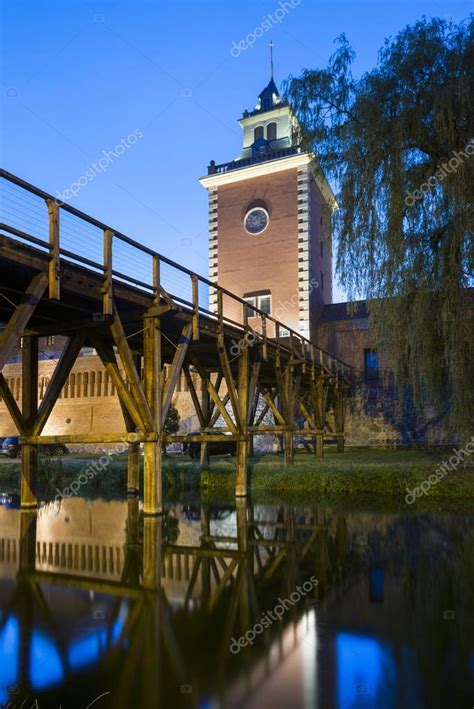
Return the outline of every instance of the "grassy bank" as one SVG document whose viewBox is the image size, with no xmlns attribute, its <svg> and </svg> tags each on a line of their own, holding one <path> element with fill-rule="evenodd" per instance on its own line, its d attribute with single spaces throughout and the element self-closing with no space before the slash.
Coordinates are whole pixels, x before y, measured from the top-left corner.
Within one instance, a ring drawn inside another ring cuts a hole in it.
<svg viewBox="0 0 474 709">
<path fill-rule="evenodd" d="M 294 465 L 286 469 L 283 465 L 282 456 L 277 454 L 265 454 L 252 459 L 249 464 L 251 496 L 257 502 L 269 502 L 283 499 L 302 503 L 324 497 L 336 501 L 343 501 L 367 499 L 405 505 L 407 489 L 412 490 L 428 479 L 442 462 L 448 461 L 453 454 L 451 450 L 367 450 L 348 451 L 342 454 L 328 453 L 321 460 L 306 452 L 297 452 Z M 200 489 L 202 495 L 207 501 L 233 499 L 235 484 L 235 459 L 228 457 L 213 457 L 209 468 L 201 471 L 199 464 L 182 455 L 172 455 L 164 460 L 164 485 L 174 495 Z M 427 495 L 417 498 L 412 508 L 436 506 L 440 510 L 448 501 L 474 507 L 474 462 L 472 458 L 446 475 L 444 479 L 430 486 Z M 39 478 L 40 492 L 51 498 L 80 475 L 88 464 L 85 460 L 52 460 L 44 459 L 41 463 Z M 89 496 L 121 497 L 126 489 L 126 457 L 112 461 L 105 473 L 101 473 L 81 488 L 80 495 Z M 0 466 L 1 489 L 13 492 L 18 490 L 19 463 L 5 463 Z"/>
<path fill-rule="evenodd" d="M 321 460 L 307 453 L 296 453 L 295 464 L 289 468 L 283 467 L 281 456 L 270 454 L 259 457 L 250 464 L 252 492 L 291 493 L 312 493 L 328 495 L 341 495 L 364 494 L 399 498 L 406 495 L 406 488 L 413 489 L 429 477 L 443 461 L 448 461 L 452 450 L 392 450 L 353 450 L 340 454 L 328 453 Z M 474 463 L 467 462 L 455 471 L 449 472 L 443 480 L 430 487 L 429 494 L 437 498 L 456 497 L 474 497 Z M 203 472 L 201 484 L 210 489 L 232 488 L 235 482 L 235 473 L 228 470 L 213 470 L 211 465 L 211 470 Z"/>
</svg>

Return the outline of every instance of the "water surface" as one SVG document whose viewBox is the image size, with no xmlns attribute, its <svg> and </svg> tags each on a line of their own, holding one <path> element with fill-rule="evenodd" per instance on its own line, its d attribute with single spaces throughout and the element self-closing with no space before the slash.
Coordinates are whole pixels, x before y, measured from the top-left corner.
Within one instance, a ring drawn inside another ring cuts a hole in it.
<svg viewBox="0 0 474 709">
<path fill-rule="evenodd" d="M 386 513 L 335 508 L 326 503 L 304 507 L 250 505 L 243 501 L 236 506 L 213 506 L 180 502 L 170 503 L 164 518 L 143 518 L 139 500 L 107 501 L 73 498 L 42 505 L 38 513 L 20 512 L 14 499 L 0 507 L 0 706 L 49 708 L 202 707 L 309 709 L 471 708 L 474 703 L 474 518 L 470 516 Z"/>
</svg>

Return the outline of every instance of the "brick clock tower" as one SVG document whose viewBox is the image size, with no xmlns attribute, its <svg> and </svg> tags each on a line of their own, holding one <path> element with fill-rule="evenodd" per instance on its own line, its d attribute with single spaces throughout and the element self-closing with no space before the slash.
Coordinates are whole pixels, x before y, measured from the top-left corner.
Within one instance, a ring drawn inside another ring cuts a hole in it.
<svg viewBox="0 0 474 709">
<path fill-rule="evenodd" d="M 240 155 L 232 161 L 218 165 L 211 161 L 207 175 L 199 180 L 209 194 L 209 279 L 249 301 L 249 317 L 252 305 L 266 312 L 303 335 L 314 340 L 317 320 L 323 306 L 332 302 L 332 266 L 331 213 L 336 203 L 330 187 L 324 177 L 313 169 L 313 154 L 301 151 L 292 139 L 298 123 L 289 105 L 283 102 L 272 78 L 260 95 L 255 110 L 245 112 L 239 122 L 243 130 L 243 147 Z M 210 293 L 210 310 L 216 310 L 216 296 Z"/>
</svg>

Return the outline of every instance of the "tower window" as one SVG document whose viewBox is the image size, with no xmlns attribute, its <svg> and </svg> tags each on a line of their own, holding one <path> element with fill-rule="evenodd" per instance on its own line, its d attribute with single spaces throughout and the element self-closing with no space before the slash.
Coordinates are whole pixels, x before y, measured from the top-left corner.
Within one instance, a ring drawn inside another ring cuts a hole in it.
<svg viewBox="0 0 474 709">
<path fill-rule="evenodd" d="M 263 126 L 259 126 L 255 128 L 254 133 L 254 141 L 256 141 L 259 139 L 263 139 L 264 137 L 264 128 Z"/>
<path fill-rule="evenodd" d="M 257 314 L 255 312 L 256 302 L 256 298 L 254 297 L 245 297 L 244 299 L 247 303 L 247 309 L 246 311 L 247 317 L 253 317 Z"/>
<path fill-rule="evenodd" d="M 268 141 L 272 141 L 276 140 L 277 136 L 277 123 L 273 122 L 267 125 L 267 139 Z"/>
<path fill-rule="evenodd" d="M 377 350 L 371 349 L 365 349 L 364 352 L 364 359 L 365 381 L 371 381 L 378 380 L 379 376 L 379 361 L 378 354 Z"/>
<path fill-rule="evenodd" d="M 271 310 L 271 297 L 270 295 L 266 295 L 264 296 L 260 296 L 258 299 L 258 308 L 263 312 L 267 314 L 270 314 Z"/>
<path fill-rule="evenodd" d="M 256 309 L 266 314 L 271 314 L 271 296 L 268 292 L 260 295 L 254 295 L 244 296 L 244 299 L 247 303 L 247 317 L 258 317 L 258 314 L 256 313 Z"/>
<path fill-rule="evenodd" d="M 321 289 L 324 290 L 324 273 L 322 272 L 320 272 L 320 281 Z"/>
<path fill-rule="evenodd" d="M 46 346 L 53 346 L 55 343 L 55 337 L 53 336 L 47 336 L 46 339 Z"/>
<path fill-rule="evenodd" d="M 324 245 L 323 241 L 320 241 L 320 257 L 323 258 L 324 256 Z"/>
</svg>

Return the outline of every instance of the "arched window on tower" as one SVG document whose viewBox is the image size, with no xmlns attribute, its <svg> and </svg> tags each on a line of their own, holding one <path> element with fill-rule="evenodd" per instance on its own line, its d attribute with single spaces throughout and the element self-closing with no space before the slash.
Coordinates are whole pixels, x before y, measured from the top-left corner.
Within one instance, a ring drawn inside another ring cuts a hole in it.
<svg viewBox="0 0 474 709">
<path fill-rule="evenodd" d="M 264 137 L 264 128 L 263 126 L 259 126 L 254 129 L 254 142 L 258 140 L 259 139 L 263 139 Z"/>
<path fill-rule="evenodd" d="M 277 126 L 276 122 L 273 122 L 268 124 L 267 129 L 267 140 L 269 141 L 273 141 L 277 139 Z"/>
</svg>

